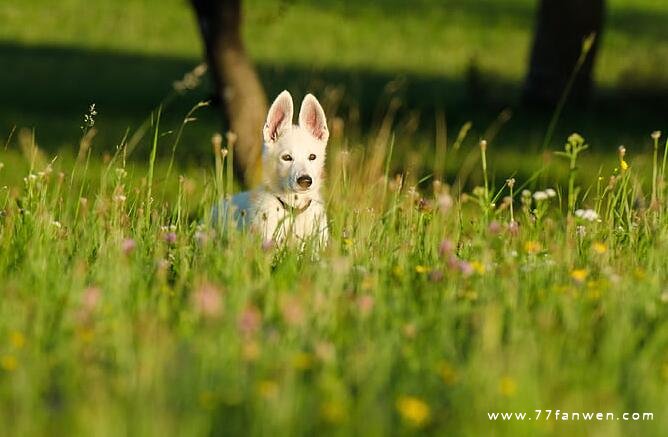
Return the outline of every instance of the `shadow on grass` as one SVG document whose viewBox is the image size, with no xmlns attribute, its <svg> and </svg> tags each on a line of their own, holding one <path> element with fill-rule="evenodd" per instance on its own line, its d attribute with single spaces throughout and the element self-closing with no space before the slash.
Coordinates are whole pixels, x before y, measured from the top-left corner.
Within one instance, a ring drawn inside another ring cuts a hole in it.
<svg viewBox="0 0 668 437">
<path fill-rule="evenodd" d="M 90 103 L 95 102 L 99 111 L 97 123 L 99 150 L 110 150 L 116 145 L 127 128 L 136 128 L 171 89 L 172 83 L 198 63 L 197 59 L 161 57 L 45 46 L 26 46 L 5 42 L 0 44 L 0 84 L 3 90 L 0 102 L 0 138 L 5 138 L 13 126 L 37 128 L 39 143 L 49 151 L 77 144 L 82 115 Z M 408 72 L 388 73 L 356 70 L 348 71 L 292 66 L 259 65 L 259 70 L 269 95 L 273 96 L 283 89 L 290 89 L 297 99 L 308 90 L 322 96 L 338 94 L 342 96 L 335 113 L 350 125 L 348 132 L 372 133 L 385 113 L 391 98 L 397 97 L 402 104 L 396 118 L 398 127 L 411 125 L 422 144 L 431 144 L 436 110 L 443 110 L 447 116 L 450 137 L 454 136 L 459 126 L 470 120 L 475 126 L 471 138 L 478 138 L 504 108 L 516 108 L 521 84 L 498 80 L 491 72 L 480 71 L 474 64 L 463 77 L 426 76 Z M 619 143 L 645 145 L 650 131 L 662 128 L 668 108 L 668 90 L 621 90 L 601 89 L 594 103 L 585 110 L 567 109 L 555 138 L 559 139 L 573 131 L 581 131 L 599 150 L 613 150 Z M 550 114 L 518 109 L 496 139 L 496 146 L 536 150 L 541 141 Z M 200 121 L 187 128 L 179 155 L 184 159 L 198 161 L 203 153 L 208 158 L 208 140 L 212 132 L 220 129 L 215 109 L 210 108 L 199 112 Z M 210 83 L 205 83 L 199 90 L 180 98 L 168 109 L 164 125 L 175 128 L 183 116 L 197 101 L 210 99 Z"/>
</svg>

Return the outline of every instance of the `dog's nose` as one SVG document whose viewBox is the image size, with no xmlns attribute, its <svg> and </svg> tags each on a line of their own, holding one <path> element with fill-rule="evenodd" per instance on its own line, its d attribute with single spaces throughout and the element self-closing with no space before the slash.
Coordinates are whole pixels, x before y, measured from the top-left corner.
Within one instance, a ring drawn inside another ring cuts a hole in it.
<svg viewBox="0 0 668 437">
<path fill-rule="evenodd" d="M 308 189 L 312 184 L 312 178 L 307 175 L 303 175 L 297 178 L 297 182 L 300 187 L 304 189 Z"/>
</svg>

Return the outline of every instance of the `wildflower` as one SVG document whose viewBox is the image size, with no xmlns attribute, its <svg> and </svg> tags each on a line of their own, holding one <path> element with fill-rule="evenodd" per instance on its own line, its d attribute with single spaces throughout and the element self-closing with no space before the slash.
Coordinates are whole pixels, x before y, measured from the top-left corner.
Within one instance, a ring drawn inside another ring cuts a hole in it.
<svg viewBox="0 0 668 437">
<path fill-rule="evenodd" d="M 365 295 L 358 298 L 357 303 L 360 314 L 363 317 L 367 317 L 371 312 L 374 306 L 375 302 L 373 296 L 369 295 Z"/>
<path fill-rule="evenodd" d="M 513 220 L 508 224 L 508 232 L 513 236 L 517 236 L 519 233 L 519 223 Z"/>
<path fill-rule="evenodd" d="M 439 195 L 436 200 L 436 203 L 439 210 L 444 213 L 450 210 L 453 205 L 454 202 L 452 197 L 447 191 L 440 194 Z"/>
<path fill-rule="evenodd" d="M 541 251 L 541 247 L 540 243 L 536 241 L 531 240 L 524 243 L 524 249 L 527 253 L 532 254 L 536 254 L 540 252 Z"/>
<path fill-rule="evenodd" d="M 121 194 L 118 194 L 113 196 L 113 200 L 118 203 L 122 203 L 126 201 L 127 197 Z"/>
<path fill-rule="evenodd" d="M 241 312 L 238 322 L 238 328 L 241 332 L 243 334 L 248 336 L 252 335 L 260 329 L 262 322 L 262 316 L 260 312 L 255 306 L 249 305 Z"/>
<path fill-rule="evenodd" d="M 192 300 L 193 307 L 197 313 L 207 318 L 215 318 L 219 316 L 223 309 L 223 303 L 221 297 L 221 291 L 214 285 L 210 283 L 204 283 L 193 293 Z"/>
<path fill-rule="evenodd" d="M 506 397 L 511 397 L 516 393 L 517 387 L 516 381 L 512 377 L 508 376 L 503 376 L 499 382 L 499 390 L 502 395 Z"/>
<path fill-rule="evenodd" d="M 404 420 L 411 425 L 417 427 L 421 427 L 427 424 L 430 419 L 431 412 L 429 405 L 419 398 L 412 396 L 400 396 L 396 402 L 396 407 L 399 413 Z"/>
<path fill-rule="evenodd" d="M 626 149 L 625 146 L 621 145 L 618 149 L 618 152 L 620 163 L 621 170 L 624 171 L 628 170 L 629 166 L 625 160 Z"/>
<path fill-rule="evenodd" d="M 257 388 L 258 393 L 262 398 L 267 399 L 275 399 L 278 394 L 278 390 L 279 386 L 275 381 L 271 380 L 263 380 L 258 383 Z"/>
<path fill-rule="evenodd" d="M 535 201 L 540 201 L 547 200 L 548 198 L 548 194 L 544 191 L 537 191 L 533 193 L 533 197 Z"/>
<path fill-rule="evenodd" d="M 203 246 L 207 244 L 209 240 L 209 236 L 207 232 L 201 230 L 197 230 L 194 235 L 194 238 L 198 245 Z"/>
<path fill-rule="evenodd" d="M 557 193 L 554 189 L 551 188 L 547 188 L 545 191 L 545 192 L 549 198 L 553 198 L 556 197 Z"/>
<path fill-rule="evenodd" d="M 168 232 L 163 235 L 164 241 L 168 244 L 172 245 L 176 243 L 177 239 L 177 236 L 175 232 Z"/>
<path fill-rule="evenodd" d="M 516 182 L 517 181 L 513 178 L 511 178 L 506 180 L 506 183 L 509 188 L 513 188 Z"/>
<path fill-rule="evenodd" d="M 576 235 L 581 238 L 584 238 L 586 234 L 586 230 L 585 226 L 581 225 L 578 225 L 576 228 Z"/>
<path fill-rule="evenodd" d="M 212 136 L 211 141 L 213 148 L 214 151 L 222 150 L 221 149 L 223 139 L 222 135 L 219 133 L 214 133 Z"/>
<path fill-rule="evenodd" d="M 531 197 L 531 191 L 525 189 L 521 192 L 521 196 L 527 198 Z"/>
<path fill-rule="evenodd" d="M 488 232 L 492 235 L 496 235 L 500 234 L 502 230 L 502 226 L 501 225 L 498 221 L 495 220 L 491 222 L 490 223 L 488 227 Z"/>
<path fill-rule="evenodd" d="M 89 287 L 84 290 L 82 298 L 82 307 L 85 312 L 89 314 L 96 310 L 100 302 L 102 295 L 100 288 L 96 287 Z"/>
<path fill-rule="evenodd" d="M 592 244 L 592 248 L 594 252 L 600 255 L 606 253 L 607 251 L 607 247 L 604 243 L 600 242 L 595 242 Z"/>
<path fill-rule="evenodd" d="M 400 279 L 403 277 L 404 273 L 404 271 L 402 267 L 398 265 L 394 267 L 392 271 L 393 274 L 396 279 Z"/>
<path fill-rule="evenodd" d="M 447 239 L 445 239 L 440 243 L 439 248 L 439 254 L 442 256 L 448 255 L 452 254 L 455 248 L 455 246 L 453 242 Z"/>
<path fill-rule="evenodd" d="M 658 130 L 653 132 L 652 131 L 651 138 L 656 141 L 661 137 L 662 132 Z"/>
<path fill-rule="evenodd" d="M 236 142 L 238 138 L 237 134 L 235 132 L 231 131 L 227 131 L 225 135 L 226 136 L 226 140 L 229 148 L 233 147 Z"/>
<path fill-rule="evenodd" d="M 427 273 L 429 269 L 426 266 L 422 265 L 416 265 L 415 268 L 416 273 L 421 274 Z"/>
<path fill-rule="evenodd" d="M 51 225 L 54 227 L 59 229 L 62 228 L 62 224 L 58 221 L 55 221 L 55 220 L 51 222 Z"/>
<path fill-rule="evenodd" d="M 15 356 L 10 354 L 6 354 L 1 357 L 0 358 L 0 368 L 5 371 L 10 372 L 16 370 L 18 366 L 18 362 Z"/>
<path fill-rule="evenodd" d="M 591 209 L 577 209 L 575 212 L 576 217 L 578 217 L 584 220 L 592 222 L 597 220 L 599 219 L 599 215 L 598 214 L 595 210 Z"/>
<path fill-rule="evenodd" d="M 574 269 L 571 273 L 570 275 L 572 279 L 579 283 L 583 283 L 586 279 L 588 275 L 588 271 L 585 269 Z"/>
<path fill-rule="evenodd" d="M 475 272 L 479 274 L 483 274 L 485 271 L 485 265 L 478 261 L 473 261 L 470 263 L 472 268 Z"/>
<path fill-rule="evenodd" d="M 298 298 L 294 297 L 289 297 L 284 299 L 281 306 L 281 313 L 285 322 L 291 326 L 299 326 L 303 324 L 305 320 L 305 312 L 303 306 L 301 302 Z"/>
<path fill-rule="evenodd" d="M 458 268 L 462 273 L 465 277 L 472 275 L 475 271 L 473 267 L 469 262 L 462 260 L 458 262 L 457 266 Z"/>
<path fill-rule="evenodd" d="M 443 280 L 444 276 L 444 274 L 442 270 L 438 269 L 435 269 L 430 272 L 429 276 L 429 280 L 432 282 L 439 282 Z"/>
<path fill-rule="evenodd" d="M 14 349 L 21 349 L 24 347 L 26 340 L 25 341 L 25 336 L 19 331 L 14 331 L 10 333 L 10 343 Z"/>
<path fill-rule="evenodd" d="M 135 250 L 136 246 L 136 241 L 130 238 L 125 238 L 121 243 L 121 249 L 125 255 L 129 255 Z"/>
</svg>

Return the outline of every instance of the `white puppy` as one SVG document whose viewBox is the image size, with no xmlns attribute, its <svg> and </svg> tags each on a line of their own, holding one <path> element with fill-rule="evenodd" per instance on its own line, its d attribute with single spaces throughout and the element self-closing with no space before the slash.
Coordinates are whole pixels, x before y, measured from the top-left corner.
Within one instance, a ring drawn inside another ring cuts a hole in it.
<svg viewBox="0 0 668 437">
<path fill-rule="evenodd" d="M 238 223 L 243 227 L 250 227 L 251 231 L 260 234 L 265 242 L 273 241 L 277 243 L 294 240 L 303 241 L 310 237 L 315 237 L 316 242 L 324 246 L 328 239 L 327 217 L 320 191 L 324 176 L 324 169 L 327 142 L 329 137 L 325 114 L 317 99 L 311 94 L 306 95 L 301 106 L 298 125 L 293 125 L 293 101 L 289 91 L 283 91 L 271 105 L 263 131 L 264 142 L 263 159 L 263 184 L 256 190 L 235 195 L 232 199 Z"/>
</svg>

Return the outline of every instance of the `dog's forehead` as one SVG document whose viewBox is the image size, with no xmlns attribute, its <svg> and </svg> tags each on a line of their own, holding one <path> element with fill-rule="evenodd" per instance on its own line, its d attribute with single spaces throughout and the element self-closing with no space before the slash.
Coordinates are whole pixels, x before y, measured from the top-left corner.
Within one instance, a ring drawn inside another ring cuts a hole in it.
<svg viewBox="0 0 668 437">
<path fill-rule="evenodd" d="M 293 126 L 292 129 L 288 130 L 279 140 L 280 147 L 279 148 L 283 150 L 290 150 L 296 153 L 302 152 L 307 153 L 324 150 L 325 146 L 326 145 L 316 139 L 306 130 L 298 126 Z"/>
</svg>

